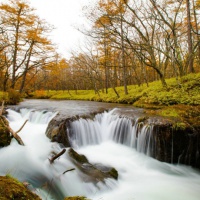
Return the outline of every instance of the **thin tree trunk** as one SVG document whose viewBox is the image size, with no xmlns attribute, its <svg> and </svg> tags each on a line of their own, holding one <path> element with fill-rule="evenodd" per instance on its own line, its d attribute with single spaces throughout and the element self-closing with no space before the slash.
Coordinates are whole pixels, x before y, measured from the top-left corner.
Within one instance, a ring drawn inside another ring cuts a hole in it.
<svg viewBox="0 0 200 200">
<path fill-rule="evenodd" d="M 193 47 L 192 36 L 191 29 L 192 31 L 191 22 L 190 6 L 190 0 L 186 0 L 187 14 L 187 27 L 188 43 L 188 59 L 189 73 L 193 73 L 194 72 L 193 61 L 194 61 L 193 56 Z"/>
<path fill-rule="evenodd" d="M 27 73 L 28 73 L 29 65 L 31 57 L 34 44 L 34 41 L 32 41 L 30 47 L 30 49 L 27 62 L 26 65 L 22 79 L 22 80 L 20 88 L 20 92 L 21 94 L 23 90 L 25 85 Z"/>
<path fill-rule="evenodd" d="M 126 66 L 125 57 L 124 42 L 124 36 L 123 25 L 122 12 L 120 15 L 120 21 L 121 37 L 121 44 L 122 56 L 122 60 L 123 76 L 124 92 L 126 96 L 128 94 L 127 81 L 127 77 Z"/>
</svg>

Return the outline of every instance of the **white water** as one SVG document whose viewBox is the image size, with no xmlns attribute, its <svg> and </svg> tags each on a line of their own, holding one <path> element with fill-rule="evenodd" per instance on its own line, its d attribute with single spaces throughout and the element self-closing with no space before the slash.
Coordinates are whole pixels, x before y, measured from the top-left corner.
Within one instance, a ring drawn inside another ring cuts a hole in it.
<svg viewBox="0 0 200 200">
<path fill-rule="evenodd" d="M 22 181 L 28 181 L 34 186 L 35 190 L 43 199 L 48 200 L 52 199 L 59 200 L 65 196 L 78 195 L 85 195 L 93 200 L 189 200 L 200 200 L 200 173 L 188 167 L 182 166 L 177 166 L 159 162 L 143 154 L 144 153 L 148 154 L 148 147 L 141 138 L 146 138 L 147 131 L 142 131 L 141 137 L 137 137 L 137 143 L 134 131 L 138 128 L 132 126 L 131 121 L 112 115 L 112 112 L 96 116 L 96 120 L 87 122 L 82 119 L 80 122 L 74 122 L 73 125 L 76 133 L 74 138 L 71 139 L 74 146 L 79 153 L 85 154 L 91 163 L 101 163 L 107 166 L 111 166 L 116 168 L 119 174 L 119 179 L 116 181 L 110 179 L 106 180 L 106 184 L 100 183 L 95 186 L 91 183 L 83 183 L 77 174 L 78 169 L 63 175 L 62 173 L 68 169 L 74 168 L 74 166 L 69 160 L 67 154 L 62 156 L 51 165 L 48 160 L 51 156 L 51 152 L 61 152 L 61 147 L 55 143 L 50 143 L 49 139 L 45 137 L 45 131 L 47 124 L 54 114 L 49 112 L 33 112 L 29 110 L 23 109 L 20 114 L 10 110 L 8 117 L 10 124 L 14 130 L 18 130 L 27 117 L 29 121 L 24 128 L 19 134 L 26 146 L 21 146 L 13 139 L 11 145 L 0 149 L 0 175 L 10 174 L 18 178 Z M 54 194 L 54 198 L 49 194 L 50 189 Z M 125 144 L 125 146 L 116 142 Z"/>
</svg>

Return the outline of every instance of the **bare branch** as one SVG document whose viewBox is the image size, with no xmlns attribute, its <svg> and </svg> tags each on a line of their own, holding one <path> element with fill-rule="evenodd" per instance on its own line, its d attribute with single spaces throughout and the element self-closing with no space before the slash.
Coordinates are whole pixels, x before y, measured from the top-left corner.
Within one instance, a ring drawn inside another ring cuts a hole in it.
<svg viewBox="0 0 200 200">
<path fill-rule="evenodd" d="M 49 161 L 51 165 L 54 161 L 54 160 L 58 158 L 66 152 L 66 149 L 64 149 L 59 153 L 55 155 L 55 156 L 50 159 L 49 160 Z"/>
<path fill-rule="evenodd" d="M 15 132 L 16 134 L 20 132 L 28 121 L 29 120 L 26 120 L 19 130 Z"/>
<path fill-rule="evenodd" d="M 71 171 L 75 170 L 75 168 L 70 169 L 63 172 L 63 174 L 64 174 Z"/>
</svg>

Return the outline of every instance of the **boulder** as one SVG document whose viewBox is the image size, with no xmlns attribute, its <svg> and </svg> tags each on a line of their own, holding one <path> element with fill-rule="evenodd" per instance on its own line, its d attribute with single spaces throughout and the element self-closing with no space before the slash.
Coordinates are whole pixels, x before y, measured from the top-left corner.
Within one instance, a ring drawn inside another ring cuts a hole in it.
<svg viewBox="0 0 200 200">
<path fill-rule="evenodd" d="M 79 118 L 75 117 L 71 117 L 67 118 L 61 115 L 62 116 L 58 115 L 55 117 L 50 121 L 46 130 L 46 136 L 53 142 L 57 142 L 62 144 L 66 147 L 71 147 L 71 145 L 69 139 L 68 133 L 68 129 L 70 126 L 70 122 L 74 121 L 75 120 Z"/>
</svg>

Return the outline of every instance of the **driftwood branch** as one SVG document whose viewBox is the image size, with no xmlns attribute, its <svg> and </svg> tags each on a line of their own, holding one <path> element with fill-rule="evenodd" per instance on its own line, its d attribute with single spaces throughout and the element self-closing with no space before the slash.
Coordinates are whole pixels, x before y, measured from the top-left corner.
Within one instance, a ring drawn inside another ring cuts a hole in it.
<svg viewBox="0 0 200 200">
<path fill-rule="evenodd" d="M 19 130 L 15 132 L 15 134 L 19 133 L 23 128 L 28 121 L 29 120 L 26 120 Z"/>
<path fill-rule="evenodd" d="M 70 169 L 63 172 L 63 174 L 64 174 L 71 171 L 75 170 L 75 168 Z"/>
<path fill-rule="evenodd" d="M 12 135 L 17 141 L 19 144 L 24 146 L 24 143 L 18 134 L 8 125 L 7 128 Z M 20 129 L 22 129 L 21 127 Z"/>
<path fill-rule="evenodd" d="M 49 160 L 49 161 L 51 165 L 54 161 L 54 160 L 58 158 L 66 152 L 66 149 L 64 149 L 59 153 L 55 155 L 55 156 L 50 159 Z"/>
</svg>

